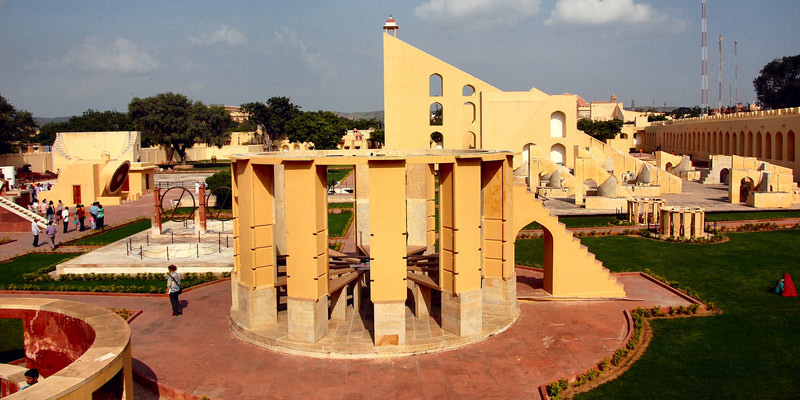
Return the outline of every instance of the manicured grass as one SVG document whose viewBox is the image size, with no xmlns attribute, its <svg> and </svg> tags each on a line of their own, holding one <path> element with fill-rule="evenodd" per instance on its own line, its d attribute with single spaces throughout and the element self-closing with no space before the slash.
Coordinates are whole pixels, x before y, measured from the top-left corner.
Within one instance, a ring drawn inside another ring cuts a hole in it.
<svg viewBox="0 0 800 400">
<path fill-rule="evenodd" d="M 346 234 L 351 222 L 353 218 L 353 213 L 350 211 L 343 211 L 338 214 L 329 213 L 328 218 L 329 236 L 334 237 L 342 237 Z"/>
<path fill-rule="evenodd" d="M 23 321 L 20 319 L 0 319 L 0 363 L 7 363 L 24 357 L 23 328 Z"/>
<path fill-rule="evenodd" d="M 617 218 L 615 215 L 600 215 L 596 216 L 563 217 L 559 217 L 559 222 L 564 223 L 568 228 L 591 227 L 599 227 L 610 226 L 611 221 Z M 528 230 L 541 229 L 538 223 L 533 222 L 522 229 Z"/>
<path fill-rule="evenodd" d="M 800 298 L 784 298 L 767 291 L 785 271 L 800 279 L 796 248 L 800 240 L 800 230 L 729 234 L 730 241 L 711 245 L 694 245 L 671 243 L 621 236 L 581 239 L 611 271 L 639 271 L 649 267 L 654 273 L 693 289 L 720 308 L 724 314 L 711 317 L 650 321 L 654 331 L 654 339 L 642 358 L 621 377 L 577 398 L 582 399 L 668 399 L 753 398 L 776 399 L 800 398 L 800 385 L 796 377 L 800 366 L 800 329 L 796 326 L 800 316 Z M 541 263 L 542 240 L 517 240 L 517 262 Z"/>
<path fill-rule="evenodd" d="M 134 234 L 150 228 L 152 222 L 148 219 L 143 219 L 118 228 L 108 229 L 104 232 L 99 234 L 69 242 L 68 245 L 106 245 Z"/>
<path fill-rule="evenodd" d="M 351 208 L 351 210 L 354 206 L 353 202 L 340 202 L 342 203 L 336 202 L 338 203 L 329 203 L 328 206 L 329 209 L 343 208 L 343 209 L 347 208 Z"/>
<path fill-rule="evenodd" d="M 327 177 L 329 181 L 332 180 L 339 182 L 349 175 L 353 170 L 352 168 L 337 169 L 329 168 Z"/>
<path fill-rule="evenodd" d="M 745 220 L 768 219 L 791 218 L 796 218 L 800 217 L 800 211 L 796 210 L 788 210 L 784 211 L 764 211 L 742 212 L 709 213 L 705 213 L 705 221 L 730 221 Z"/>
<path fill-rule="evenodd" d="M 76 253 L 69 254 L 55 253 L 32 253 L 0 264 L 0 289 L 37 290 L 61 291 L 65 290 L 94 292 L 99 291 L 161 293 L 166 289 L 166 278 L 158 274 L 153 274 L 152 279 L 138 279 L 134 277 L 126 277 L 119 279 L 110 279 L 110 277 L 104 277 L 93 280 L 37 281 L 26 280 L 22 275 L 44 270 L 53 270 L 57 264 L 80 255 Z M 182 280 L 182 287 L 187 288 L 213 279 L 199 276 L 192 279 L 186 278 Z"/>
</svg>

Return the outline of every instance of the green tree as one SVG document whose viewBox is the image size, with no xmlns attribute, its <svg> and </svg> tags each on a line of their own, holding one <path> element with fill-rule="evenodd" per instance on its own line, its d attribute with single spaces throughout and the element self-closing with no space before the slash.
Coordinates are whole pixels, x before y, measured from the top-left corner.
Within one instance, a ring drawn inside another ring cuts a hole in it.
<svg viewBox="0 0 800 400">
<path fill-rule="evenodd" d="M 372 143 L 372 147 L 377 148 L 385 146 L 385 132 L 383 128 L 376 128 L 371 134 L 369 139 Z"/>
<path fill-rule="evenodd" d="M 57 132 L 82 132 L 105 131 L 129 131 L 135 129 L 127 113 L 116 111 L 100 111 L 89 109 L 79 116 L 72 116 L 67 122 L 53 123 L 48 123 L 42 126 L 38 134 L 32 139 L 38 143 L 51 145 L 54 142 Z"/>
<path fill-rule="evenodd" d="M 287 127 L 288 123 L 302 114 L 301 107 L 292 103 L 289 97 L 270 97 L 266 103 L 253 102 L 242 104 L 240 107 L 250 115 L 249 119 L 262 126 L 266 134 L 264 139 L 269 139 L 270 142 L 274 140 L 280 140 L 286 138 L 288 134 Z"/>
<path fill-rule="evenodd" d="M 783 108 L 800 106 L 800 55 L 796 55 L 775 59 L 764 66 L 757 77 L 753 81 L 755 91 L 758 99 L 764 107 L 773 108 Z"/>
<path fill-rule="evenodd" d="M 616 119 L 605 121 L 594 121 L 583 118 L 578 121 L 577 128 L 587 134 L 595 138 L 604 142 L 609 139 L 615 138 L 620 133 L 623 124 L 623 120 Z"/>
<path fill-rule="evenodd" d="M 193 102 L 183 95 L 169 92 L 142 99 L 135 97 L 129 105 L 129 112 L 132 123 L 138 129 L 142 131 L 142 140 L 144 145 L 156 145 L 164 148 L 168 160 L 171 160 L 176 153 L 183 165 L 186 160 L 186 150 L 190 148 L 197 143 L 203 143 L 220 147 L 226 143 L 230 135 L 226 128 L 232 123 L 229 113 L 221 106 L 207 106 L 200 102 Z"/>
<path fill-rule="evenodd" d="M 693 117 L 699 117 L 702 111 L 699 106 L 695 106 L 691 108 L 687 107 L 680 107 L 673 110 L 670 114 L 673 118 L 677 119 Z"/>
<path fill-rule="evenodd" d="M 15 151 L 14 142 L 27 142 L 36 131 L 37 127 L 30 112 L 15 109 L 1 94 L 0 97 L 0 153 L 9 153 Z"/>
<path fill-rule="evenodd" d="M 318 111 L 314 112 L 306 112 L 290 121 L 286 127 L 289 140 L 293 142 L 313 142 L 315 149 L 321 150 L 326 149 L 335 149 L 344 135 L 347 128 L 347 125 L 344 119 L 329 111 Z"/>
</svg>

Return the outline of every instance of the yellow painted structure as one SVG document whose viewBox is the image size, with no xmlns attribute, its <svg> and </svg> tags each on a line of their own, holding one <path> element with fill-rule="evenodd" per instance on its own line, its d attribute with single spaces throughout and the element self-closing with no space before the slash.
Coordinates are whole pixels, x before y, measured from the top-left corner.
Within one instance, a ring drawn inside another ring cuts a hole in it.
<svg viewBox="0 0 800 400">
<path fill-rule="evenodd" d="M 426 150 L 408 151 L 362 150 L 283 152 L 236 155 L 233 161 L 234 262 L 231 325 L 235 333 L 252 341 L 261 331 L 273 329 L 278 318 L 278 302 L 285 285 L 288 320 L 287 340 L 313 344 L 326 335 L 328 317 L 340 318 L 348 291 L 338 284 L 329 264 L 326 187 L 328 166 L 355 166 L 356 174 L 356 223 L 369 238 L 358 243 L 369 258 L 367 283 L 374 312 L 374 345 L 404 345 L 406 304 L 410 276 L 407 255 L 437 248 L 435 232 L 436 180 L 438 176 L 439 239 L 438 270 L 424 278 L 441 293 L 442 328 L 463 337 L 480 334 L 483 313 L 510 315 L 516 313 L 514 246 L 517 231 L 533 220 L 541 223 L 546 231 L 545 289 L 555 296 L 582 297 L 625 297 L 624 289 L 524 186 L 513 184 L 512 153 L 499 151 L 457 150 Z M 278 258 L 287 260 L 285 282 L 278 274 Z M 359 283 L 353 290 L 353 303 L 359 304 Z M 415 303 L 426 297 L 415 289 Z M 285 241 L 285 253 L 278 250 L 280 241 Z"/>
<path fill-rule="evenodd" d="M 800 191 L 794 180 L 793 174 L 791 169 L 764 162 L 752 157 L 730 156 L 730 183 L 728 187 L 728 199 L 730 203 L 738 203 L 743 202 L 756 208 L 790 208 L 793 202 L 800 201 Z"/>
</svg>

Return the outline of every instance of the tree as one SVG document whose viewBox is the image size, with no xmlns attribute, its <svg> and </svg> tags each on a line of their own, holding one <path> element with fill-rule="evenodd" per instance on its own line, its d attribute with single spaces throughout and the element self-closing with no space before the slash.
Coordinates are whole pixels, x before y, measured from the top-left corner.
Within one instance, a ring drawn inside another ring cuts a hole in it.
<svg viewBox="0 0 800 400">
<path fill-rule="evenodd" d="M 753 82 L 758 100 L 767 108 L 783 108 L 800 106 L 800 55 L 777 58 L 765 65 Z"/>
<path fill-rule="evenodd" d="M 623 120 L 616 119 L 605 121 L 593 121 L 585 118 L 579 120 L 577 124 L 577 128 L 587 134 L 597 139 L 605 142 L 606 140 L 615 138 L 620 132 L 623 124 Z"/>
<path fill-rule="evenodd" d="M 138 129 L 142 131 L 142 140 L 144 145 L 156 145 L 164 148 L 167 158 L 171 162 L 175 153 L 179 156 L 182 165 L 186 163 L 186 150 L 190 148 L 197 142 L 220 147 L 226 143 L 231 133 L 226 131 L 232 122 L 229 113 L 221 106 L 206 106 L 201 102 L 193 102 L 183 95 L 169 92 L 150 97 L 144 99 L 134 98 L 129 105 L 129 112 L 132 123 Z"/>
<path fill-rule="evenodd" d="M 38 143 L 51 145 L 54 142 L 57 132 L 82 132 L 105 131 L 129 131 L 135 129 L 127 113 L 114 110 L 112 111 L 100 111 L 89 109 L 80 116 L 72 116 L 67 122 L 53 123 L 48 123 L 42 126 L 38 134 L 32 140 Z"/>
<path fill-rule="evenodd" d="M 674 118 L 677 119 L 692 117 L 699 117 L 702 111 L 699 106 L 695 106 L 691 108 L 687 107 L 680 107 L 673 110 L 670 115 Z"/>
<path fill-rule="evenodd" d="M 253 102 L 242 104 L 241 108 L 249 114 L 249 119 L 263 127 L 265 134 L 265 139 L 269 138 L 269 142 L 286 138 L 288 134 L 287 127 L 288 123 L 302 114 L 301 107 L 291 103 L 290 97 L 272 97 L 267 100 L 266 104 L 257 102 Z"/>
<path fill-rule="evenodd" d="M 370 135 L 370 139 L 369 139 L 372 143 L 372 147 L 377 148 L 383 147 L 385 144 L 385 132 L 383 128 L 376 128 Z"/>
<path fill-rule="evenodd" d="M 344 119 L 329 111 L 319 111 L 315 112 L 305 112 L 298 117 L 291 120 L 286 126 L 287 135 L 289 140 L 293 142 L 313 142 L 315 149 L 321 150 L 326 149 L 335 149 L 344 135 L 347 128 L 347 125 Z"/>
<path fill-rule="evenodd" d="M 37 127 L 30 112 L 15 109 L 1 94 L 0 96 L 0 153 L 10 153 L 15 150 L 14 146 L 15 142 L 28 141 L 35 132 Z"/>
</svg>

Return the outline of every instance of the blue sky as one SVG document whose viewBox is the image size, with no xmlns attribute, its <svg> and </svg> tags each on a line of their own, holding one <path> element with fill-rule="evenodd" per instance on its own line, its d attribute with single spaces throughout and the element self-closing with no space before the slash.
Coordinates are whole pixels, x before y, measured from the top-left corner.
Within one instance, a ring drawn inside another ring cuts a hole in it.
<svg viewBox="0 0 800 400">
<path fill-rule="evenodd" d="M 700 0 L 430 0 L 402 1 L 134 1 L 95 0 L 73 1 L 0 0 L 0 93 L 18 108 L 30 111 L 39 117 L 73 116 L 90 108 L 126 110 L 131 99 L 171 91 L 212 104 L 236 105 L 286 95 L 305 110 L 370 111 L 383 109 L 381 27 L 390 13 L 399 21 L 399 38 L 503 90 L 528 90 L 531 86 L 552 94 L 576 93 L 588 100 L 607 100 L 613 92 L 628 106 L 633 99 L 637 106 L 700 104 Z M 736 1 L 708 0 L 709 76 L 711 106 L 717 105 L 718 74 L 717 37 L 723 34 L 723 103 L 727 105 L 734 82 L 733 40 L 738 42 L 740 100 L 753 102 L 752 81 L 762 66 L 773 58 L 800 54 L 800 0 Z"/>
</svg>

